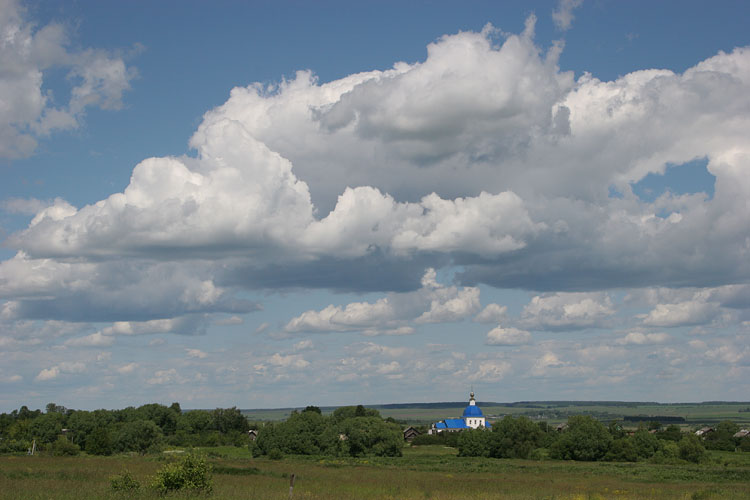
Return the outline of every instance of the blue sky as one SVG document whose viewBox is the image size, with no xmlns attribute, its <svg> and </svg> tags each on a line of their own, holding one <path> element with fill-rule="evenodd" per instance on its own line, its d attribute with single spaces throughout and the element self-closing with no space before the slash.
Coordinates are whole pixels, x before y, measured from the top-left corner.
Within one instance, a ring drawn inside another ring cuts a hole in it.
<svg viewBox="0 0 750 500">
<path fill-rule="evenodd" d="M 462 400 L 472 385 L 481 400 L 587 399 L 679 401 L 747 399 L 744 382 L 750 373 L 750 207 L 750 147 L 750 42 L 746 28 L 749 7 L 740 2 L 469 2 L 376 2 L 22 2 L 1 0 L 0 17 L 0 324 L 0 411 L 55 402 L 73 408 L 121 407 L 149 402 L 179 402 L 185 407 L 261 407 Z"/>
</svg>

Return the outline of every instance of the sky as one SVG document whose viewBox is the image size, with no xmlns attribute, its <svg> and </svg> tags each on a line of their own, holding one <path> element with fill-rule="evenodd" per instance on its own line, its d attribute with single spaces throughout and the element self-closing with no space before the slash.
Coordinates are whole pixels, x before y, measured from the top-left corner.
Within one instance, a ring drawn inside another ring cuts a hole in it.
<svg viewBox="0 0 750 500">
<path fill-rule="evenodd" d="M 57 404 L 82 410 L 179 401 L 183 408 L 267 408 L 466 400 L 472 388 L 480 401 L 599 400 L 679 402 L 747 399 L 750 362 L 750 12 L 747 2 L 565 0 L 559 1 L 269 2 L 200 1 L 0 1 L 0 411 Z"/>
</svg>

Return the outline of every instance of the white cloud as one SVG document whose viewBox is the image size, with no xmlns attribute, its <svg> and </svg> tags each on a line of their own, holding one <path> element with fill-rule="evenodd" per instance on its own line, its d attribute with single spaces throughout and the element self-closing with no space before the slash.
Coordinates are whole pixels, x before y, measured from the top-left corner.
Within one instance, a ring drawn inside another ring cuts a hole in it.
<svg viewBox="0 0 750 500">
<path fill-rule="evenodd" d="M 510 373 L 512 366 L 508 361 L 497 361 L 489 360 L 487 361 L 481 361 L 473 372 L 469 373 L 468 380 L 479 382 L 497 382 L 503 379 L 506 375 Z"/>
<path fill-rule="evenodd" d="M 169 369 L 155 371 L 153 376 L 147 380 L 147 384 L 152 385 L 179 384 L 184 384 L 189 380 L 180 375 L 174 367 Z"/>
<path fill-rule="evenodd" d="M 358 302 L 305 313 L 286 324 L 285 331 L 360 331 L 372 334 L 409 332 L 412 323 L 458 321 L 479 311 L 477 284 L 545 291 L 584 291 L 647 286 L 686 287 L 745 282 L 750 276 L 747 252 L 750 186 L 747 131 L 750 127 L 750 48 L 739 48 L 710 58 L 679 74 L 666 70 L 635 71 L 610 82 L 558 69 L 559 45 L 544 52 L 534 44 L 531 17 L 524 32 L 498 41 L 492 28 L 446 36 L 429 45 L 426 61 L 346 77 L 322 84 L 306 71 L 270 90 L 259 84 L 234 89 L 226 103 L 208 112 L 190 142 L 197 156 L 149 158 L 135 166 L 127 189 L 79 209 L 60 199 L 39 210 L 27 229 L 9 238 L 18 255 L 0 263 L 0 296 L 3 318 L 129 323 L 135 332 L 141 323 L 211 313 L 243 314 L 259 307 L 242 299 L 244 290 L 315 287 L 337 290 L 400 292 L 374 302 Z M 615 311 L 608 295 L 539 295 L 524 310 L 522 328 L 560 330 L 606 326 Z M 651 203 L 635 196 L 632 183 L 701 157 L 716 180 L 713 196 L 664 194 Z M 122 90 L 122 67 L 92 51 L 84 53 L 92 72 L 79 71 L 74 100 L 115 108 Z M 701 318 L 688 303 L 664 302 L 643 320 L 646 326 L 673 326 L 708 320 L 716 308 L 706 301 Z M 424 269 L 458 266 L 457 287 L 416 289 Z M 565 26 L 577 2 L 561 2 L 558 11 Z M 420 306 L 393 302 L 408 297 Z"/>
<path fill-rule="evenodd" d="M 369 342 L 356 346 L 357 355 L 374 355 L 394 358 L 395 357 L 402 357 L 411 355 L 414 351 L 410 348 L 406 347 L 394 347 L 377 344 Z"/>
<path fill-rule="evenodd" d="M 35 378 L 38 381 L 46 381 L 56 379 L 62 374 L 76 374 L 86 372 L 86 365 L 81 362 L 62 362 L 57 365 L 41 370 Z"/>
<path fill-rule="evenodd" d="M 643 324 L 648 326 L 665 327 L 674 327 L 690 325 L 696 325 L 708 323 L 719 314 L 720 308 L 718 303 L 710 301 L 711 290 L 704 290 L 695 293 L 691 299 L 673 303 L 661 303 L 656 305 L 643 319 Z"/>
<path fill-rule="evenodd" d="M 96 332 L 87 336 L 70 339 L 64 343 L 67 346 L 75 347 L 82 346 L 88 347 L 111 346 L 114 342 L 114 337 L 106 335 L 100 332 Z"/>
<path fill-rule="evenodd" d="M 60 373 L 59 367 L 53 365 L 53 367 L 46 369 L 41 370 L 35 379 L 38 381 L 45 381 L 54 379 L 58 377 Z"/>
<path fill-rule="evenodd" d="M 628 345 L 632 344 L 637 345 L 660 344 L 667 342 L 671 339 L 670 335 L 663 333 L 651 333 L 631 332 L 617 340 L 617 344 L 624 345 Z"/>
<path fill-rule="evenodd" d="M 202 359 L 207 358 L 208 354 L 198 349 L 193 349 L 187 348 L 185 349 L 187 357 L 193 359 Z"/>
<path fill-rule="evenodd" d="M 615 313 L 612 302 L 608 294 L 600 292 L 593 293 L 557 293 L 533 297 L 529 304 L 524 307 L 522 315 L 522 324 L 529 328 L 543 330 L 571 330 L 604 326 L 609 318 Z"/>
<path fill-rule="evenodd" d="M 139 366 L 136 362 L 132 362 L 118 367 L 116 370 L 119 374 L 124 375 L 129 374 L 135 371 L 135 369 Z"/>
<path fill-rule="evenodd" d="M 557 355 L 551 352 L 546 352 L 535 361 L 531 370 L 531 374 L 535 376 L 542 376 L 547 375 L 550 369 L 565 367 L 565 363 L 561 362 L 557 356 Z"/>
<path fill-rule="evenodd" d="M 28 18 L 26 9 L 14 0 L 3 0 L 0 4 L 0 32 L 3 38 L 0 48 L 0 58 L 3 62 L 3 71 L 0 75 L 0 99 L 3 111 L 0 115 L 0 158 L 20 158 L 32 155 L 37 145 L 37 139 L 57 130 L 75 129 L 79 126 L 87 108 L 94 106 L 104 109 L 119 109 L 122 105 L 122 94 L 130 88 L 130 82 L 136 75 L 135 69 L 126 65 L 122 58 L 99 49 L 71 50 L 72 43 L 64 26 L 55 22 L 41 27 Z M 65 103 L 56 102 L 53 95 L 48 89 L 48 72 L 53 69 L 67 70 L 67 79 L 71 84 L 69 101 Z"/>
<path fill-rule="evenodd" d="M 274 367 L 283 368 L 287 368 L 302 369 L 307 367 L 311 364 L 300 355 L 281 355 L 280 353 L 276 353 L 268 358 L 265 362 Z"/>
<path fill-rule="evenodd" d="M 491 345 L 498 345 L 505 346 L 529 344 L 532 339 L 531 334 L 527 331 L 514 328 L 513 327 L 505 328 L 498 326 L 487 333 L 486 344 Z"/>
<path fill-rule="evenodd" d="M 320 331 L 360 331 L 366 335 L 406 335 L 414 333 L 414 328 L 405 323 L 412 321 L 419 323 L 429 323 L 459 321 L 475 313 L 480 306 L 479 297 L 479 289 L 475 287 L 464 287 L 446 286 L 436 282 L 436 273 L 434 269 L 428 269 L 422 279 L 422 288 L 414 292 L 400 293 L 392 293 L 374 302 L 356 302 L 341 306 L 330 305 L 320 311 L 310 310 L 290 320 L 283 329 L 287 332 Z"/>
<path fill-rule="evenodd" d="M 480 323 L 499 323 L 505 319 L 507 311 L 507 307 L 492 303 L 486 306 L 480 313 L 475 316 L 473 321 Z"/>
<path fill-rule="evenodd" d="M 312 341 L 308 339 L 306 339 L 295 343 L 293 347 L 294 351 L 299 351 L 310 350 L 314 348 L 314 345 Z"/>
<path fill-rule="evenodd" d="M 244 322 L 243 318 L 235 315 L 227 318 L 222 319 L 215 322 L 215 324 L 224 326 L 227 325 L 239 325 L 244 324 Z"/>
<path fill-rule="evenodd" d="M 552 13 L 553 20 L 557 28 L 562 31 L 566 31 L 570 29 L 574 18 L 573 11 L 582 5 L 583 0 L 559 0 L 557 8 Z"/>
</svg>

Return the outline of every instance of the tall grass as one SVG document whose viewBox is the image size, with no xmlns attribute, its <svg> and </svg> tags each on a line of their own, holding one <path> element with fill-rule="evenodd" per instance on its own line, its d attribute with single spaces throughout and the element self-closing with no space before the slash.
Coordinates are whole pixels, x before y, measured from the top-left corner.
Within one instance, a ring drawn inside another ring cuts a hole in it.
<svg viewBox="0 0 750 500">
<path fill-rule="evenodd" d="M 406 449 L 403 458 L 338 459 L 327 457 L 288 457 L 282 460 L 253 459 L 241 449 L 214 449 L 210 460 L 214 468 L 214 499 L 230 499 L 287 500 L 289 493 L 289 474 L 296 474 L 294 499 L 342 500 L 346 499 L 453 500 L 463 499 L 560 500 L 599 499 L 747 499 L 750 488 L 750 463 L 728 463 L 726 458 L 734 455 L 716 455 L 714 462 L 703 465 L 681 465 L 586 463 L 547 461 L 502 460 L 455 457 L 453 449 L 429 446 Z M 150 477 L 172 457 L 161 456 L 59 457 L 40 456 L 0 457 L 0 499 L 160 499 L 157 493 L 146 488 L 126 496 L 111 490 L 108 478 L 127 470 L 142 484 L 148 484 Z M 171 494 L 167 498 L 189 498 L 179 493 Z"/>
</svg>

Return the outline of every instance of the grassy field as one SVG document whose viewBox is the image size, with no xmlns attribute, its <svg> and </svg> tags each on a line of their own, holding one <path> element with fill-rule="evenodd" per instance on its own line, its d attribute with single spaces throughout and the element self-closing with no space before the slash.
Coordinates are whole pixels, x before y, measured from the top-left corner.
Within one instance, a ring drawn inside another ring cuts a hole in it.
<svg viewBox="0 0 750 500">
<path fill-rule="evenodd" d="M 499 419 L 506 415 L 526 415 L 533 419 L 545 420 L 552 424 L 566 421 L 569 416 L 588 414 L 602 420 L 621 420 L 626 416 L 678 416 L 686 419 L 686 425 L 714 424 L 722 420 L 731 420 L 739 424 L 750 425 L 750 403 L 691 403 L 669 404 L 608 404 L 604 402 L 581 403 L 551 402 L 529 403 L 525 405 L 515 403 L 511 405 L 479 402 L 478 404 L 489 419 Z M 390 417 L 416 424 L 424 424 L 461 415 L 467 403 L 457 402 L 451 406 L 431 407 L 392 407 L 392 405 L 370 406 L 379 410 L 384 418 Z M 282 420 L 288 418 L 292 408 L 278 409 L 241 410 L 251 420 Z M 324 414 L 330 413 L 336 408 L 328 407 L 323 409 Z"/>
<path fill-rule="evenodd" d="M 293 499 L 398 499 L 402 500 L 431 499 L 557 499 L 747 499 L 750 492 L 750 453 L 713 453 L 711 464 L 693 465 L 676 465 L 593 463 L 456 458 L 454 449 L 429 446 L 408 448 L 402 458 L 337 459 L 325 457 L 294 457 L 281 460 L 252 459 L 246 450 L 238 448 L 205 449 L 214 468 L 214 499 L 289 499 L 289 475 L 294 473 L 296 477 Z M 80 457 L 0 456 L 0 499 L 84 499 L 161 498 L 147 488 L 129 496 L 110 491 L 109 477 L 127 470 L 143 484 L 170 458 L 166 455 L 156 456 Z M 171 495 L 167 498 L 188 498 L 183 495 Z"/>
</svg>

